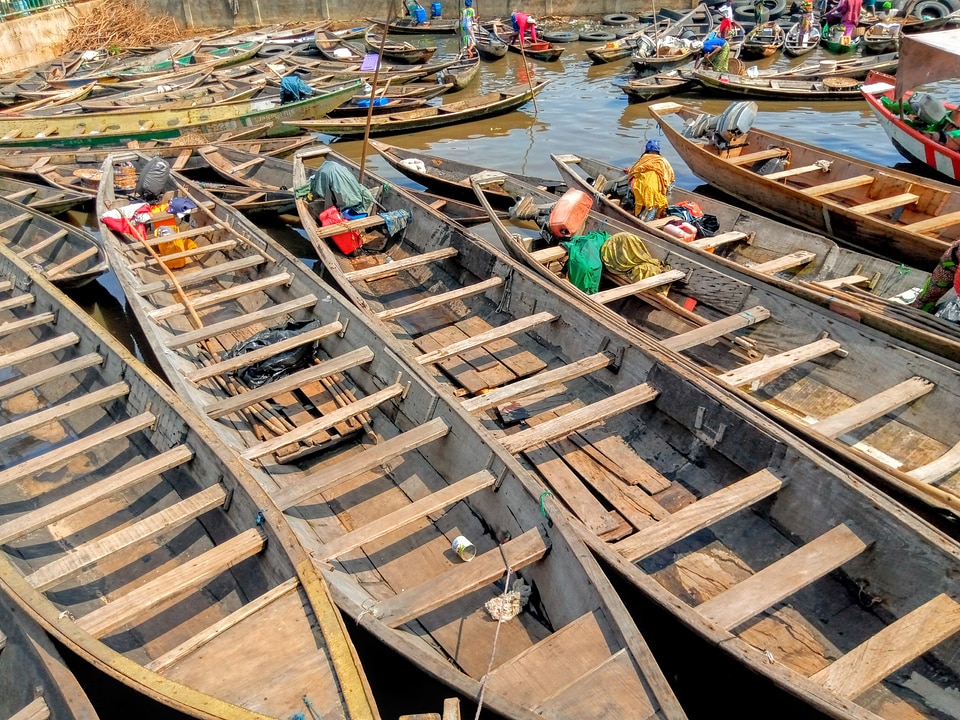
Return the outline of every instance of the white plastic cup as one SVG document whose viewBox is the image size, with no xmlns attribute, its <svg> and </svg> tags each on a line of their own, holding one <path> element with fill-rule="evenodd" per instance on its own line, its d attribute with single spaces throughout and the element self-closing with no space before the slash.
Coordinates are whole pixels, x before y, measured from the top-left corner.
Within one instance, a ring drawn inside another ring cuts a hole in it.
<svg viewBox="0 0 960 720">
<path fill-rule="evenodd" d="M 452 550 L 465 562 L 469 562 L 476 556 L 477 552 L 476 548 L 466 537 L 461 535 L 456 537 L 452 543 Z"/>
</svg>

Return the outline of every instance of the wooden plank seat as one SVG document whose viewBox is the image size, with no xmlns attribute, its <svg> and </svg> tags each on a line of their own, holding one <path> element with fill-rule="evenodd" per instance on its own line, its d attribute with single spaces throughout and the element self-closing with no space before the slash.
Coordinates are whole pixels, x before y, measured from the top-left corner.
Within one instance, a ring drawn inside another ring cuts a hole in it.
<svg viewBox="0 0 960 720">
<path fill-rule="evenodd" d="M 960 443 L 958 443 L 934 460 L 907 472 L 909 476 L 927 483 L 932 483 L 950 475 L 960 469 Z"/>
<path fill-rule="evenodd" d="M 771 173 L 763 176 L 766 180 L 778 180 L 818 171 L 824 171 L 824 167 L 817 164 L 811 164 L 813 165 L 802 166 Z"/>
<path fill-rule="evenodd" d="M 246 283 L 238 283 L 226 289 L 192 297 L 190 303 L 193 308 L 197 310 L 233 300 L 282 285 L 289 285 L 293 277 L 289 273 L 283 272 Z M 182 314 L 186 312 L 186 308 L 181 301 L 150 310 L 149 316 L 155 321 Z"/>
<path fill-rule="evenodd" d="M 33 218 L 32 214 L 28 212 L 24 212 L 0 222 L 0 231 L 3 231 L 29 220 Z"/>
<path fill-rule="evenodd" d="M 832 182 L 819 184 L 804 188 L 798 190 L 805 195 L 817 197 L 871 184 L 876 180 L 872 175 L 860 175 Z"/>
<path fill-rule="evenodd" d="M 721 382 L 734 387 L 746 385 L 770 375 L 780 374 L 793 367 L 826 354 L 837 351 L 841 348 L 840 344 L 828 338 L 824 338 L 811 343 L 807 344 L 718 375 L 717 379 Z"/>
<path fill-rule="evenodd" d="M 563 437 L 590 425 L 598 423 L 632 408 L 655 399 L 660 392 L 646 382 L 588 405 L 577 409 L 546 422 L 536 427 L 532 427 L 512 435 L 501 438 L 501 443 L 510 453 L 517 453 L 540 444 Z"/>
<path fill-rule="evenodd" d="M 842 565 L 865 550 L 868 545 L 845 525 L 841 524 L 733 586 L 723 591 L 697 606 L 696 610 L 704 617 L 724 629 L 730 630 L 769 608 Z"/>
<path fill-rule="evenodd" d="M 267 159 L 263 155 L 250 160 L 237 164 L 227 168 L 228 172 L 232 174 L 235 174 L 241 171 L 262 163 Z"/>
<path fill-rule="evenodd" d="M 718 234 L 712 237 L 707 237 L 692 241 L 686 244 L 691 247 L 703 250 L 708 250 L 713 249 L 730 244 L 746 240 L 750 237 L 745 233 L 737 231 L 732 231 Z"/>
<path fill-rule="evenodd" d="M 367 412 L 403 392 L 405 387 L 399 383 L 396 383 L 368 396 L 335 410 L 317 419 L 301 424 L 294 429 L 276 437 L 251 446 L 246 450 L 241 452 L 242 457 L 249 460 L 254 460 L 269 454 L 287 445 L 299 442 L 318 432 L 327 430 L 340 423 Z"/>
<path fill-rule="evenodd" d="M 460 288 L 421 299 L 396 308 L 391 308 L 378 312 L 377 316 L 380 320 L 387 321 L 449 303 L 475 295 L 484 293 L 488 290 L 503 285 L 503 278 L 497 277 L 492 277 L 485 280 L 465 286 Z"/>
<path fill-rule="evenodd" d="M 69 234 L 68 230 L 64 229 L 60 229 L 32 245 L 18 250 L 17 255 L 22 258 L 24 258 L 30 255 L 42 252 Z"/>
<path fill-rule="evenodd" d="M 298 479 L 296 483 L 283 487 L 271 495 L 275 503 L 282 511 L 295 506 L 326 489 L 348 480 L 360 474 L 389 463 L 392 460 L 444 436 L 449 432 L 449 426 L 439 417 L 379 443 L 332 465 L 325 466 L 305 477 Z"/>
<path fill-rule="evenodd" d="M 168 263 L 173 260 L 188 259 L 214 252 L 231 250 L 237 246 L 237 241 L 231 238 L 223 241 L 209 244 L 201 245 L 194 248 L 178 252 L 167 254 L 162 254 L 159 259 L 149 258 L 143 261 L 130 264 L 129 267 L 131 270 L 155 266 L 161 262 Z"/>
<path fill-rule="evenodd" d="M 814 281 L 816 285 L 832 290 L 840 288 L 846 285 L 855 285 L 870 282 L 872 278 L 857 274 L 840 277 Z"/>
<path fill-rule="evenodd" d="M 46 355 L 76 345 L 79 341 L 79 337 L 72 332 L 46 340 L 16 351 L 0 354 L 0 368 L 10 367 L 31 361 Z"/>
<path fill-rule="evenodd" d="M 466 339 L 416 357 L 417 364 L 426 365 L 436 363 L 464 352 L 533 328 L 554 321 L 557 317 L 547 312 L 542 312 L 531 316 L 527 316 Z"/>
<path fill-rule="evenodd" d="M 548 264 L 552 262 L 565 260 L 568 255 L 567 251 L 558 245 L 530 252 L 530 257 L 535 261 L 542 264 Z"/>
<path fill-rule="evenodd" d="M 39 568 L 25 578 L 32 587 L 42 591 L 58 584 L 113 554 L 140 543 L 146 542 L 183 526 L 205 513 L 222 505 L 226 498 L 226 493 L 220 484 L 207 488 L 145 518 L 111 533 L 73 548 L 56 560 Z"/>
<path fill-rule="evenodd" d="M 960 630 L 960 604 L 945 594 L 940 594 L 918 608 L 900 618 L 822 670 L 811 676 L 812 680 L 843 697 L 853 699 L 895 671 L 918 657 Z"/>
<path fill-rule="evenodd" d="M 177 281 L 183 288 L 208 281 L 220 276 L 229 274 L 255 267 L 265 262 L 265 258 L 259 254 L 254 254 L 236 260 L 210 267 L 191 273 L 187 273 L 177 276 Z M 170 291 L 173 287 L 169 278 L 141 286 L 137 291 L 138 295 L 145 296 L 159 292 Z"/>
<path fill-rule="evenodd" d="M 145 242 L 147 246 L 155 248 L 163 244 L 182 240 L 192 238 L 219 230 L 224 229 L 224 225 L 218 222 L 189 229 L 169 235 L 148 238 Z M 134 244 L 125 245 L 125 250 L 144 252 L 143 243 L 138 242 Z"/>
<path fill-rule="evenodd" d="M 58 422 L 71 415 L 93 407 L 107 403 L 124 396 L 129 392 L 129 386 L 124 382 L 119 382 L 68 401 L 50 406 L 0 426 L 0 441 L 7 440 L 18 435 L 26 433 L 52 422 Z"/>
<path fill-rule="evenodd" d="M 748 266 L 750 270 L 765 274 L 772 274 L 802 266 L 810 262 L 816 258 L 816 254 L 810 251 L 800 250 L 766 262 Z"/>
<path fill-rule="evenodd" d="M 80 628 L 95 637 L 100 638 L 124 626 L 142 622 L 176 603 L 235 565 L 260 552 L 264 543 L 264 538 L 259 528 L 251 528 L 208 550 L 195 558 L 160 575 L 80 618 L 76 622 Z"/>
<path fill-rule="evenodd" d="M 903 226 L 905 230 L 916 233 L 923 233 L 936 232 L 952 225 L 960 224 L 960 211 L 956 211 L 946 214 L 907 224 Z"/>
<path fill-rule="evenodd" d="M 851 206 L 849 209 L 862 214 L 871 214 L 900 207 L 914 203 L 920 199 L 918 195 L 911 193 L 903 193 Z"/>
<path fill-rule="evenodd" d="M 563 716 L 576 717 L 590 717 L 599 712 L 605 712 L 612 702 L 616 704 L 615 717 L 630 718 L 637 720 L 655 720 L 663 715 L 663 711 L 654 708 L 647 693 L 636 680 L 636 668 L 633 660 L 626 648 L 622 648 L 601 663 L 567 685 L 534 707 L 533 711 L 545 717 Z M 617 688 L 614 698 L 611 697 L 610 688 Z"/>
<path fill-rule="evenodd" d="M 60 363 L 51 367 L 6 383 L 0 386 L 0 401 L 36 388 L 44 384 L 103 363 L 103 357 L 97 353 L 89 353 L 64 363 Z"/>
<path fill-rule="evenodd" d="M 27 188 L 19 191 L 4 195 L 5 199 L 11 200 L 19 202 L 25 198 L 30 197 L 36 194 L 38 190 L 31 188 Z"/>
<path fill-rule="evenodd" d="M 680 281 L 687 277 L 685 272 L 677 270 L 669 270 L 629 284 L 619 285 L 612 288 L 594 293 L 589 298 L 601 304 L 609 303 L 619 299 L 664 286 L 673 282 Z"/>
<path fill-rule="evenodd" d="M 409 257 L 375 266 L 352 271 L 345 273 L 345 277 L 351 282 L 370 281 L 387 277 L 401 271 L 410 269 L 456 256 L 458 252 L 456 248 L 449 247 Z"/>
<path fill-rule="evenodd" d="M 24 318 L 19 320 L 0 323 L 0 335 L 8 335 L 23 330 L 43 325 L 54 322 L 56 317 L 55 313 L 51 312 L 47 312 Z"/>
<path fill-rule="evenodd" d="M 45 272 L 46 278 L 52 280 L 88 260 L 98 255 L 101 250 L 97 247 L 91 247 L 79 253 L 59 264 L 46 268 Z"/>
<path fill-rule="evenodd" d="M 469 563 L 459 563 L 435 577 L 373 605 L 372 610 L 375 616 L 391 628 L 395 628 L 469 594 L 504 577 L 508 563 L 513 573 L 545 557 L 550 546 L 537 528 L 532 528 L 500 546 L 477 556 Z"/>
<path fill-rule="evenodd" d="M 305 386 L 310 383 L 341 373 L 349 369 L 371 362 L 374 357 L 374 352 L 365 346 L 344 354 L 313 365 L 305 369 L 288 375 L 237 395 L 225 398 L 209 405 L 205 409 L 206 416 L 216 419 L 263 401 Z"/>
<path fill-rule="evenodd" d="M 181 349 L 218 336 L 267 322 L 303 309 L 313 307 L 317 302 L 316 295 L 309 294 L 286 302 L 268 306 L 259 310 L 242 315 L 180 334 L 166 342 L 166 346 L 172 350 Z"/>
<path fill-rule="evenodd" d="M 50 716 L 49 708 L 42 695 L 37 697 L 26 706 L 9 717 L 9 720 L 47 720 Z"/>
<path fill-rule="evenodd" d="M 767 470 L 761 470 L 678 510 L 656 524 L 614 544 L 614 549 L 630 562 L 636 562 L 673 544 L 678 541 L 739 511 L 778 491 L 783 482 Z"/>
<path fill-rule="evenodd" d="M 770 317 L 770 311 L 760 305 L 749 309 L 679 334 L 660 342 L 663 346 L 677 352 L 711 341 L 740 329 L 756 324 Z"/>
<path fill-rule="evenodd" d="M 130 467 L 121 470 L 65 497 L 18 516 L 0 525 L 0 544 L 8 543 L 33 531 L 62 519 L 114 494 L 182 464 L 190 460 L 194 455 L 188 447 L 181 445 Z"/>
<path fill-rule="evenodd" d="M 15 296 L 0 301 L 0 311 L 4 311 L 26 306 L 35 303 L 35 298 L 30 292 Z"/>
<path fill-rule="evenodd" d="M 344 232 L 348 232 L 352 230 L 360 230 L 378 226 L 385 224 L 385 220 L 379 215 L 373 215 L 366 217 L 316 228 L 316 236 L 321 239 L 327 238 Z"/>
<path fill-rule="evenodd" d="M 787 156 L 789 152 L 786 148 L 779 148 L 775 147 L 764 150 L 724 158 L 725 162 L 732 165 L 741 166 L 760 161 Z"/>
<path fill-rule="evenodd" d="M 825 437 L 836 438 L 849 431 L 862 426 L 892 411 L 925 395 L 934 389 L 935 384 L 919 376 L 915 376 L 837 413 L 814 423 L 812 427 Z"/>
<path fill-rule="evenodd" d="M 0 292 L 7 292 L 13 288 L 13 282 L 6 280 L 8 281 L 0 281 Z"/>
<path fill-rule="evenodd" d="M 441 510 L 485 488 L 492 486 L 497 479 L 487 470 L 483 470 L 460 480 L 444 488 L 332 540 L 324 544 L 320 554 L 314 553 L 314 559 L 320 561 L 331 560 L 384 536 L 403 526 Z"/>
</svg>

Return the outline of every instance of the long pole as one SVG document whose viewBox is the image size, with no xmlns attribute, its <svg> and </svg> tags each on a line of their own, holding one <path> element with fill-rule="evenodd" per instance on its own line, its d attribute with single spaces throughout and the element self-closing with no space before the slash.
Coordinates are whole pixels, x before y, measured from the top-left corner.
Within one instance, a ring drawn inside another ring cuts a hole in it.
<svg viewBox="0 0 960 720">
<path fill-rule="evenodd" d="M 654 33 L 655 51 L 654 56 L 658 58 L 660 49 L 659 44 L 659 23 L 657 15 L 657 10 L 655 0 L 651 0 L 651 4 L 653 11 L 653 25 Z"/>
<path fill-rule="evenodd" d="M 364 178 L 366 157 L 377 86 L 380 69 L 382 62 L 384 49 L 387 38 L 390 23 L 392 19 L 394 5 L 393 0 L 388 0 L 387 16 L 384 24 L 383 29 L 374 76 L 371 85 L 371 90 L 369 100 L 369 104 L 364 133 L 364 137 L 361 149 L 361 156 L 359 166 L 359 181 L 362 185 Z"/>
<path fill-rule="evenodd" d="M 538 113 L 537 102 L 529 66 L 526 59 L 524 47 L 524 39 L 522 31 L 518 33 L 518 40 L 525 74 L 527 78 L 533 102 L 535 113 L 535 117 Z"/>
</svg>

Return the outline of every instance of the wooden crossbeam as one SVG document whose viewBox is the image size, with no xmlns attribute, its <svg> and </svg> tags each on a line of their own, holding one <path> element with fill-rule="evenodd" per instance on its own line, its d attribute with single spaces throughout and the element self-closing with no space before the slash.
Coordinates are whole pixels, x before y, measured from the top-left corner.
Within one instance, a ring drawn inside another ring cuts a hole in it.
<svg viewBox="0 0 960 720">
<path fill-rule="evenodd" d="M 920 199 L 918 195 L 911 193 L 903 193 L 852 206 L 848 209 L 861 214 L 871 214 L 903 206 L 914 203 Z"/>
<path fill-rule="evenodd" d="M 147 239 L 146 244 L 150 247 L 157 247 L 164 244 L 194 237 L 210 233 L 224 228 L 223 223 L 212 223 L 214 224 L 204 225 L 169 235 L 155 237 Z M 144 252 L 143 244 L 139 244 L 124 246 L 129 251 Z"/>
<path fill-rule="evenodd" d="M 24 212 L 10 218 L 1 222 L 0 223 L 0 232 L 28 220 L 32 219 L 33 215 L 28 212 Z"/>
<path fill-rule="evenodd" d="M 16 351 L 0 354 L 0 368 L 10 367 L 31 361 L 43 356 L 76 345 L 79 341 L 77 334 L 70 332 Z"/>
<path fill-rule="evenodd" d="M 130 592 L 77 619 L 76 625 L 98 639 L 125 625 L 141 622 L 174 604 L 225 571 L 260 552 L 265 541 L 258 528 L 252 528 L 244 532 L 138 587 Z"/>
<path fill-rule="evenodd" d="M 227 495 L 220 484 L 207 488 L 175 504 L 126 527 L 73 548 L 55 561 L 41 567 L 24 578 L 33 587 L 42 591 L 54 586 L 107 557 L 139 543 L 145 542 L 183 526 L 201 515 L 222 505 Z"/>
<path fill-rule="evenodd" d="M 549 549 L 547 541 L 535 527 L 497 548 L 481 554 L 469 563 L 459 563 L 437 576 L 421 584 L 408 589 L 373 606 L 374 615 L 389 627 L 395 628 L 494 582 L 503 577 L 507 570 L 504 558 L 514 572 L 543 558 Z"/>
<path fill-rule="evenodd" d="M 0 401 L 36 388 L 43 384 L 103 363 L 103 357 L 96 353 L 91 353 L 66 362 L 57 364 L 49 368 L 25 376 L 0 386 Z"/>
<path fill-rule="evenodd" d="M 791 177 L 816 171 L 823 171 L 824 169 L 822 165 L 813 164 L 812 165 L 802 166 L 768 174 L 763 176 L 767 180 L 777 180 Z"/>
<path fill-rule="evenodd" d="M 214 337 L 270 321 L 276 318 L 316 305 L 317 299 L 315 295 L 309 294 L 286 302 L 268 306 L 260 310 L 248 313 L 177 335 L 166 343 L 167 348 L 173 350 L 184 348 Z"/>
<path fill-rule="evenodd" d="M 3 311 L 17 308 L 32 304 L 35 302 L 35 296 L 29 293 L 25 293 L 20 295 L 5 299 L 0 302 L 0 311 Z"/>
<path fill-rule="evenodd" d="M 831 290 L 839 288 L 845 285 L 854 285 L 869 282 L 872 278 L 856 274 L 842 277 L 814 281 L 816 285 Z"/>
<path fill-rule="evenodd" d="M 731 231 L 713 236 L 691 241 L 687 245 L 691 247 L 703 250 L 708 250 L 734 243 L 738 243 L 749 238 L 748 234 L 736 231 Z"/>
<path fill-rule="evenodd" d="M 360 230 L 385 224 L 383 217 L 379 215 L 372 215 L 368 217 L 345 221 L 331 225 L 324 226 L 316 228 L 316 236 L 320 239 L 324 239 L 344 232 L 348 232 L 352 230 Z"/>
<path fill-rule="evenodd" d="M 855 698 L 890 674 L 953 635 L 960 629 L 960 604 L 945 594 L 940 594 L 915 610 L 897 620 L 827 667 L 811 676 L 812 680 L 843 697 Z"/>
<path fill-rule="evenodd" d="M 915 233 L 921 233 L 936 232 L 952 225 L 960 224 L 960 211 L 953 212 L 904 225 L 902 229 Z"/>
<path fill-rule="evenodd" d="M 687 274 L 678 270 L 670 270 L 627 285 L 621 285 L 592 294 L 591 299 L 602 304 L 606 304 L 616 300 L 656 288 L 678 281 L 683 280 Z"/>
<path fill-rule="evenodd" d="M 91 247 L 75 255 L 69 259 L 59 264 L 45 269 L 44 273 L 47 278 L 51 280 L 58 277 L 77 266 L 90 259 L 97 256 L 100 252 L 99 247 Z"/>
<path fill-rule="evenodd" d="M 817 580 L 864 551 L 868 545 L 845 525 L 839 525 L 742 581 L 697 606 L 696 610 L 708 620 L 725 629 L 730 630 Z"/>
<path fill-rule="evenodd" d="M 631 562 L 636 562 L 671 545 L 676 542 L 737 512 L 778 491 L 782 485 L 782 481 L 767 470 L 761 470 L 676 511 L 653 526 L 640 531 L 614 545 L 614 549 Z"/>
<path fill-rule="evenodd" d="M 55 320 L 56 315 L 51 312 L 46 312 L 20 319 L 21 320 L 0 323 L 0 336 L 14 333 L 23 330 L 51 323 Z"/>
<path fill-rule="evenodd" d="M 367 268 L 346 272 L 345 277 L 351 282 L 370 281 L 387 277 L 403 270 L 407 270 L 451 257 L 457 256 L 458 252 L 454 247 L 448 247 L 438 250 Z"/>
<path fill-rule="evenodd" d="M 753 325 L 770 317 L 769 310 L 761 306 L 756 306 L 750 309 L 707 324 L 661 341 L 661 345 L 677 352 L 705 343 L 743 328 Z"/>
<path fill-rule="evenodd" d="M 805 188 L 799 189 L 799 192 L 809 196 L 817 197 L 871 184 L 875 181 L 875 177 L 868 175 L 861 175 L 828 183 L 820 184 Z"/>
<path fill-rule="evenodd" d="M 227 169 L 232 175 L 240 171 L 264 162 L 267 158 L 260 156 L 233 166 Z"/>
<path fill-rule="evenodd" d="M 960 469 L 960 444 L 959 442 L 942 455 L 929 463 L 918 467 L 906 473 L 911 477 L 924 482 L 931 483 L 948 476 Z"/>
<path fill-rule="evenodd" d="M 30 255 L 40 253 L 44 251 L 52 245 L 69 234 L 68 230 L 64 229 L 60 229 L 31 246 L 18 250 L 17 255 L 23 259 Z"/>
<path fill-rule="evenodd" d="M 829 417 L 822 419 L 812 425 L 817 432 L 827 437 L 834 438 L 883 416 L 895 409 L 913 401 L 932 391 L 935 386 L 932 382 L 918 376 L 911 378 L 866 399 Z"/>
<path fill-rule="evenodd" d="M 554 246 L 531 252 L 529 254 L 534 261 L 543 264 L 547 264 L 551 262 L 560 261 L 566 259 L 568 254 L 564 248 L 559 246 Z"/>
<path fill-rule="evenodd" d="M 237 272 L 257 266 L 265 262 L 265 258 L 258 253 L 236 260 L 206 268 L 195 272 L 178 276 L 177 280 L 181 287 L 185 287 L 208 281 L 219 276 Z M 146 296 L 157 292 L 168 291 L 172 288 L 171 280 L 165 279 L 141 286 L 137 291 L 138 296 Z"/>
<path fill-rule="evenodd" d="M 828 338 L 824 338 L 803 346 L 774 355 L 717 376 L 718 380 L 731 386 L 737 387 L 748 384 L 767 376 L 781 373 L 795 366 L 840 349 L 840 344 Z"/>
<path fill-rule="evenodd" d="M 816 258 L 816 254 L 810 251 L 800 250 L 766 262 L 749 266 L 750 269 L 756 272 L 767 274 L 772 274 L 804 265 L 810 262 Z"/>
<path fill-rule="evenodd" d="M 49 708 L 43 696 L 38 696 L 26 706 L 17 712 L 10 716 L 8 720 L 47 720 L 50 716 Z"/>
<path fill-rule="evenodd" d="M 490 289 L 503 285 L 503 278 L 497 277 L 492 277 L 483 281 L 425 298 L 399 307 L 386 309 L 377 313 L 377 318 L 384 321 L 393 320 L 397 318 L 456 301 L 464 298 L 483 293 Z"/>
<path fill-rule="evenodd" d="M 235 396 L 231 396 L 207 406 L 204 412 L 212 419 L 216 419 L 263 401 L 330 376 L 343 372 L 351 368 L 371 362 L 374 357 L 373 351 L 364 346 L 312 366 L 305 369 L 266 383 L 261 386 Z"/>
<path fill-rule="evenodd" d="M 724 158 L 725 162 L 732 165 L 740 166 L 764 160 L 783 157 L 787 155 L 789 151 L 785 148 L 771 148 L 768 149 L 746 154 Z"/>
<path fill-rule="evenodd" d="M 159 259 L 151 257 L 143 261 L 130 264 L 128 268 L 132 270 L 156 266 L 161 262 L 168 263 L 175 260 L 188 259 L 213 252 L 220 251 L 226 251 L 234 248 L 238 244 L 235 239 L 231 238 L 220 242 L 209 244 L 200 245 L 194 248 L 178 252 L 161 255 Z"/>
<path fill-rule="evenodd" d="M 9 542 L 56 521 L 62 519 L 111 495 L 191 460 L 193 452 L 183 444 L 135 465 L 124 469 L 60 499 L 23 514 L 0 525 L 0 544 Z"/>
<path fill-rule="evenodd" d="M 417 357 L 416 362 L 421 365 L 433 364 L 467 351 L 533 328 L 556 319 L 556 315 L 546 312 L 542 312 L 522 318 L 452 344 L 424 354 Z"/>
<path fill-rule="evenodd" d="M 510 453 L 517 453 L 533 447 L 568 435 L 587 426 L 598 423 L 656 398 L 660 392 L 648 384 L 644 383 L 547 421 L 539 425 L 502 438 L 501 443 Z"/>
<path fill-rule="evenodd" d="M 119 382 L 63 403 L 53 405 L 19 419 L 0 426 L 0 442 L 25 433 L 52 422 L 58 422 L 73 414 L 111 401 L 124 396 L 129 392 L 129 385 L 124 382 Z"/>
<path fill-rule="evenodd" d="M 337 409 L 321 417 L 303 424 L 288 432 L 266 441 L 253 445 L 241 453 L 242 457 L 249 460 L 257 459 L 273 452 L 287 445 L 301 441 L 320 431 L 327 430 L 338 424 L 358 415 L 369 411 L 404 391 L 404 386 L 397 383 L 343 407 Z"/>
<path fill-rule="evenodd" d="M 293 278 L 289 273 L 283 272 L 253 281 L 245 283 L 239 283 L 229 288 L 191 298 L 191 305 L 197 310 L 222 303 L 237 299 L 244 296 L 267 290 L 280 285 L 288 285 Z M 154 309 L 147 314 L 156 321 L 187 312 L 185 307 L 182 303 L 178 302 Z"/>
</svg>

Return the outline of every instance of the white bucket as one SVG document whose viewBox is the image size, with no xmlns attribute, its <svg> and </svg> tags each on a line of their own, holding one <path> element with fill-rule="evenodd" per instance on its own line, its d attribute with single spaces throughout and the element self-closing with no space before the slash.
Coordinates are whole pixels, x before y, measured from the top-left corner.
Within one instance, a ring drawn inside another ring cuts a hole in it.
<svg viewBox="0 0 960 720">
<path fill-rule="evenodd" d="M 475 546 L 464 536 L 456 536 L 452 543 L 452 548 L 463 561 L 468 562 L 472 560 L 476 556 L 477 550 Z"/>
<path fill-rule="evenodd" d="M 748 77 L 753 78 L 757 78 L 759 75 L 759 70 L 758 66 L 751 66 L 747 68 L 747 73 Z"/>
<path fill-rule="evenodd" d="M 833 60 L 821 60 L 819 64 L 819 68 L 821 73 L 832 72 L 836 70 L 837 66 L 837 62 Z"/>
<path fill-rule="evenodd" d="M 401 161 L 400 164 L 411 169 L 420 173 L 425 173 L 425 164 L 421 159 L 417 158 L 408 158 Z"/>
</svg>

